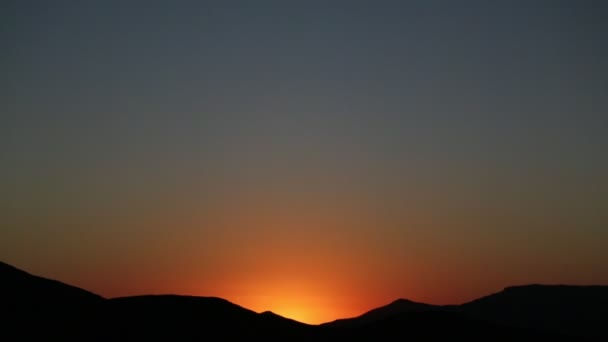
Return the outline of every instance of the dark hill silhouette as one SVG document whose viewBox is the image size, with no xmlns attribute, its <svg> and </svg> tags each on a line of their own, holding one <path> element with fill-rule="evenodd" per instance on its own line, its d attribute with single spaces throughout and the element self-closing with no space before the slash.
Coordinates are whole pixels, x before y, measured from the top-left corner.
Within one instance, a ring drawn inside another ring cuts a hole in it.
<svg viewBox="0 0 608 342">
<path fill-rule="evenodd" d="M 341 327 L 327 328 L 328 329 L 338 331 L 336 340 L 351 340 L 388 341 L 400 340 L 415 341 L 448 341 L 452 340 L 475 341 L 554 341 L 572 341 L 571 338 L 555 333 L 537 331 L 525 328 L 507 327 L 496 323 L 470 317 L 462 313 L 439 310 L 424 310 L 399 313 L 377 321 L 367 322 L 361 326 L 352 326 L 345 329 Z"/>
<path fill-rule="evenodd" d="M 48 304 L 61 303 L 62 305 L 71 304 L 77 306 L 87 303 L 99 302 L 104 298 L 91 292 L 58 281 L 36 276 L 2 262 L 0 262 L 0 276 L 2 280 L 0 283 L 0 290 L 3 297 L 3 304 L 21 304 L 17 307 L 9 308 L 12 310 L 24 309 L 23 304 L 27 303 L 33 305 L 27 307 L 28 312 L 38 307 L 43 308 L 43 304 Z"/>
<path fill-rule="evenodd" d="M 558 333 L 566 337 L 608 340 L 608 330 L 604 327 L 608 326 L 608 286 L 538 285 L 540 284 L 508 287 L 497 293 L 487 296 L 459 305 L 434 306 L 401 299 L 390 304 L 370 311 L 360 316 L 348 319 L 343 319 L 323 324 L 323 326 L 339 327 L 368 326 L 372 324 L 387 324 L 387 322 L 377 323 L 388 319 L 392 320 L 398 316 L 405 317 L 424 316 L 423 313 L 432 316 L 439 312 L 454 313 L 472 320 L 489 322 L 506 328 L 518 330 L 523 329 L 533 333 L 542 332 Z"/>
<path fill-rule="evenodd" d="M 557 341 L 606 340 L 608 286 L 558 286 L 538 285 L 509 287 L 500 292 L 461 305 L 435 306 L 402 299 L 354 318 L 340 320 L 320 325 L 307 325 L 270 312 L 257 313 L 220 298 L 171 295 L 150 295 L 107 299 L 87 291 L 57 281 L 35 276 L 0 262 L 0 314 L 2 318 L 2 334 L 9 336 L 18 336 L 20 340 L 103 341 L 198 341 L 211 339 L 252 340 L 326 341 L 355 339 L 360 340 L 388 341 L 397 338 L 414 340 L 441 341 L 448 339 L 464 339 L 470 341 Z"/>
<path fill-rule="evenodd" d="M 83 312 L 88 312 L 104 301 L 102 297 L 82 289 L 53 280 L 33 275 L 4 263 L 0 262 L 0 317 L 5 317 L 3 328 L 4 333 L 8 334 L 12 331 L 19 332 L 20 336 L 25 340 L 42 332 L 48 335 L 61 338 L 70 333 L 68 326 L 73 326 Z"/>
<path fill-rule="evenodd" d="M 259 314 L 262 318 L 262 320 L 268 324 L 279 324 L 282 326 L 289 328 L 297 327 L 301 327 L 302 325 L 309 326 L 308 324 L 305 324 L 292 319 L 286 318 L 275 313 L 271 311 L 266 311 Z"/>
<path fill-rule="evenodd" d="M 389 318 L 398 314 L 433 310 L 439 308 L 436 306 L 415 302 L 405 299 L 398 299 L 389 304 L 369 311 L 359 316 L 353 318 L 339 319 L 332 322 L 321 324 L 323 325 L 337 327 L 350 327 L 358 325 L 366 324 Z"/>
<path fill-rule="evenodd" d="M 503 291 L 460 305 L 459 310 L 474 316 L 513 326 L 524 327 L 532 327 L 543 330 L 560 332 L 574 336 L 586 336 L 608 341 L 608 290 L 608 286 L 579 286 L 557 285 L 537 285 L 531 285 L 507 287 Z"/>
<path fill-rule="evenodd" d="M 190 340 L 201 340 L 208 339 L 210 335 L 219 336 L 223 339 L 269 337 L 291 339 L 306 335 L 308 325 L 301 323 L 276 315 L 260 314 L 220 298 L 167 295 L 155 295 L 118 298 L 107 300 L 89 322 L 104 322 L 105 328 L 98 334 L 99 340 L 111 340 L 116 336 L 129 340 L 175 340 L 177 335 L 180 339 Z M 90 328 L 100 329 L 94 326 Z"/>
</svg>

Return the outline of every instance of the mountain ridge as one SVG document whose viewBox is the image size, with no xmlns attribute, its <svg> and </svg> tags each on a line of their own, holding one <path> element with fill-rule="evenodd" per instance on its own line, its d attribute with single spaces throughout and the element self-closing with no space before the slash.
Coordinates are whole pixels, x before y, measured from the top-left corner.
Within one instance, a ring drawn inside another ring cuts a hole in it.
<svg viewBox="0 0 608 342">
<path fill-rule="evenodd" d="M 220 334 L 226 338 L 246 339 L 255 338 L 301 340 L 340 340 L 365 336 L 370 339 L 383 340 L 395 336 L 439 340 L 451 337 L 450 331 L 462 337 L 477 340 L 531 341 L 544 338 L 552 341 L 574 339 L 583 341 L 608 338 L 608 333 L 602 328 L 608 324 L 608 286 L 599 285 L 531 284 L 507 286 L 500 291 L 457 305 L 432 305 L 401 298 L 352 318 L 345 318 L 317 325 L 306 324 L 268 311 L 258 313 L 222 298 L 171 294 L 155 294 L 107 298 L 68 284 L 34 275 L 0 261 L 0 302 L 7 303 L 0 310 L 1 315 L 8 318 L 8 330 L 25 323 L 33 327 L 27 331 L 15 330 L 25 337 L 59 338 L 65 340 L 81 340 L 104 341 L 119 336 L 124 340 L 139 340 L 144 337 L 153 340 L 164 340 L 179 336 L 187 340 L 205 339 L 209 334 Z"/>
</svg>

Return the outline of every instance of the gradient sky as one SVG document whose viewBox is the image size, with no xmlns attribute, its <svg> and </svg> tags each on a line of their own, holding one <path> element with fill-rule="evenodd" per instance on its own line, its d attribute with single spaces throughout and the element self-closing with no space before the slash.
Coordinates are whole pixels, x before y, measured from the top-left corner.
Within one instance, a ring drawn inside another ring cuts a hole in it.
<svg viewBox="0 0 608 342">
<path fill-rule="evenodd" d="M 459 303 L 520 283 L 608 284 L 608 5 L 603 1 L 90 1 L 3 1 L 0 7 L 0 259 L 34 273 L 62 280 L 109 297 L 155 293 L 172 293 L 222 297 L 257 311 L 269 310 L 307 322 L 316 323 L 358 314 L 401 297 L 437 304 Z"/>
</svg>

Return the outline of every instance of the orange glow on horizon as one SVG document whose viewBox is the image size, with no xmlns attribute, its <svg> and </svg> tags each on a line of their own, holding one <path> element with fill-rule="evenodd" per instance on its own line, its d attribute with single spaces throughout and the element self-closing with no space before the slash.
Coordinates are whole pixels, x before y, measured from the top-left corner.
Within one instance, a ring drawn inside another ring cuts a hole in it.
<svg viewBox="0 0 608 342">
<path fill-rule="evenodd" d="M 270 311 L 278 315 L 304 323 L 309 324 L 319 324 L 328 322 L 340 318 L 344 318 L 357 316 L 364 312 L 356 309 L 352 310 L 346 310 L 337 303 L 328 298 L 321 298 L 315 299 L 304 297 L 300 298 L 296 297 L 264 296 L 253 296 L 249 297 L 229 297 L 232 302 L 236 304 L 259 313 Z"/>
<path fill-rule="evenodd" d="M 100 251 L 99 265 L 82 264 L 80 271 L 66 268 L 64 274 L 56 277 L 109 297 L 150 294 L 175 294 L 218 297 L 255 312 L 271 311 L 278 315 L 308 324 L 318 324 L 344 318 L 355 317 L 400 298 L 431 304 L 458 304 L 496 291 L 507 285 L 551 279 L 563 282 L 565 274 L 550 274 L 552 269 L 536 269 L 543 277 L 530 278 L 529 272 L 519 272 L 525 253 L 510 261 L 506 261 L 507 248 L 528 236 L 504 235 L 486 237 L 501 243 L 495 245 L 478 243 L 479 239 L 463 230 L 447 239 L 443 238 L 443 217 L 426 219 L 424 210 L 400 212 L 387 207 L 385 213 L 352 198 L 337 199 L 288 197 L 238 193 L 214 202 L 218 207 L 202 212 L 187 207 L 131 220 L 119 218 L 114 222 L 103 222 L 107 227 L 144 227 L 149 234 L 124 235 L 124 243 L 112 245 L 113 256 L 105 258 L 105 251 Z M 476 249 L 506 260 L 489 268 L 487 260 L 474 253 L 462 253 Z M 181 233 L 177 235 L 172 227 L 180 227 Z M 581 279 L 575 273 L 570 279 Z"/>
</svg>

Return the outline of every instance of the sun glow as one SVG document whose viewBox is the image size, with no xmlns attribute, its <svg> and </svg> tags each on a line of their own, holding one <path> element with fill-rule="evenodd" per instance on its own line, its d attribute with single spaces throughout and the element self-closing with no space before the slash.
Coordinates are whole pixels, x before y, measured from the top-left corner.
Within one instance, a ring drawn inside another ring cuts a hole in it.
<svg viewBox="0 0 608 342">
<path fill-rule="evenodd" d="M 286 318 L 292 319 L 299 322 L 309 324 L 321 324 L 336 319 L 340 314 L 330 309 L 335 306 L 319 298 L 301 297 L 257 296 L 247 296 L 245 297 L 233 298 L 233 302 L 260 313 L 269 311 Z"/>
</svg>

